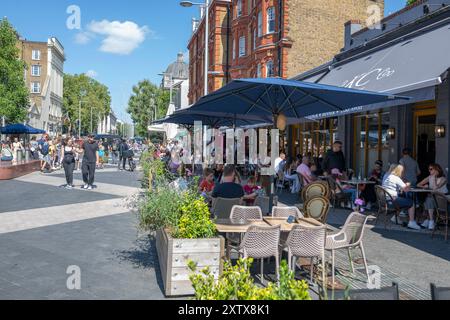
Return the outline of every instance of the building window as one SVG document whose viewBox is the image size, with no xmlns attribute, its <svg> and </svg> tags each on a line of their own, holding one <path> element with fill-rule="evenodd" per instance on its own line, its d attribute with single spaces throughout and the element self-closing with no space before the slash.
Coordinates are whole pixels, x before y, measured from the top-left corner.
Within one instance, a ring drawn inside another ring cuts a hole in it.
<svg viewBox="0 0 450 320">
<path fill-rule="evenodd" d="M 239 38 L 239 57 L 242 57 L 246 55 L 245 44 L 245 36 L 243 36 Z"/>
<path fill-rule="evenodd" d="M 40 76 L 41 74 L 41 66 L 37 65 L 32 65 L 31 72 L 32 76 Z"/>
<path fill-rule="evenodd" d="M 267 10 L 267 33 L 274 33 L 275 31 L 275 8 L 273 7 L 269 7 Z"/>
<path fill-rule="evenodd" d="M 237 17 L 240 17 L 242 14 L 242 0 L 237 0 L 237 10 L 236 8 Z"/>
<path fill-rule="evenodd" d="M 41 53 L 40 50 L 32 50 L 32 60 L 40 60 Z"/>
<path fill-rule="evenodd" d="M 262 13 L 261 10 L 258 14 L 258 20 L 257 18 L 258 26 L 258 37 L 261 37 L 262 35 Z"/>
<path fill-rule="evenodd" d="M 40 82 L 32 82 L 31 85 L 31 93 L 40 93 L 41 91 L 41 87 Z"/>
<path fill-rule="evenodd" d="M 257 67 L 257 72 L 256 76 L 257 78 L 261 78 L 261 74 L 262 76 L 261 71 L 261 64 L 258 64 Z"/>
<path fill-rule="evenodd" d="M 253 50 L 256 50 L 256 39 L 257 35 L 256 33 L 256 29 L 254 29 L 253 34 Z"/>
<path fill-rule="evenodd" d="M 266 76 L 267 78 L 274 77 L 274 71 L 273 60 L 272 62 L 271 60 L 267 62 L 266 67 Z"/>
<path fill-rule="evenodd" d="M 233 39 L 233 43 L 232 54 L 232 59 L 235 60 L 236 58 L 236 39 Z"/>
</svg>

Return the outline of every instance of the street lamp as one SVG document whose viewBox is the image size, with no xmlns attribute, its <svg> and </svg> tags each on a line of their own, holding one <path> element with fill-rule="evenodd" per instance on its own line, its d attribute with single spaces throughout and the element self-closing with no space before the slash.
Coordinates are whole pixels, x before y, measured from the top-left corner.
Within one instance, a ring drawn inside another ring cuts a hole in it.
<svg viewBox="0 0 450 320">
<path fill-rule="evenodd" d="M 205 55 L 204 76 L 204 95 L 206 96 L 208 93 L 208 64 L 209 56 L 208 58 L 209 52 L 209 4 L 210 0 L 205 0 L 205 2 L 203 3 L 196 3 L 189 1 L 181 1 L 180 4 L 183 7 L 202 6 L 205 10 Z"/>
</svg>

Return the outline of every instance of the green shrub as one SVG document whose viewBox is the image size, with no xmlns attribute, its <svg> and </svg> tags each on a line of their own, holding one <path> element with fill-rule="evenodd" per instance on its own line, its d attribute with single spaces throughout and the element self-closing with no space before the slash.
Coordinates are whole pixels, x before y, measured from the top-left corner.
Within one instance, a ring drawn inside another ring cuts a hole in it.
<svg viewBox="0 0 450 320">
<path fill-rule="evenodd" d="M 253 259 L 240 259 L 234 267 L 227 261 L 225 261 L 224 272 L 216 282 L 208 267 L 204 269 L 199 273 L 193 273 L 190 278 L 195 291 L 195 299 L 198 300 L 311 300 L 308 290 L 308 284 L 304 281 L 299 281 L 295 280 L 293 272 L 289 271 L 286 261 L 282 261 L 280 267 L 280 280 L 278 284 L 271 283 L 265 288 L 261 288 L 255 285 L 250 273 L 250 268 L 253 262 Z M 189 266 L 193 272 L 197 271 L 194 263 L 190 261 Z"/>
</svg>

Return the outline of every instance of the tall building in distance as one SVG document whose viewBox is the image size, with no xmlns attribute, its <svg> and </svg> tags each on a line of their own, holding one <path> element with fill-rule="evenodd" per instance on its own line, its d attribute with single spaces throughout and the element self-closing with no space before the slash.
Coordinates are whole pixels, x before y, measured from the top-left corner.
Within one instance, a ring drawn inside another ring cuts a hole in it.
<svg viewBox="0 0 450 320">
<path fill-rule="evenodd" d="M 359 21 L 364 25 L 375 18 L 383 18 L 385 0 L 223 0 L 212 0 L 210 5 L 209 22 L 209 57 L 208 92 L 214 92 L 232 79 L 273 77 L 290 78 L 300 73 L 321 65 L 334 57 L 341 49 L 344 42 L 344 31 L 341 26 L 349 20 Z M 193 20 L 193 33 L 188 45 L 190 53 L 190 81 L 189 100 L 192 105 L 204 94 L 204 85 L 205 18 L 202 10 L 201 21 Z"/>
<path fill-rule="evenodd" d="M 65 59 L 64 48 L 57 38 L 52 37 L 46 42 L 38 42 L 19 39 L 20 57 L 27 65 L 25 72 L 25 80 L 30 92 L 30 102 L 28 120 L 28 124 L 34 127 L 45 130 L 51 135 L 56 135 L 62 132 L 63 118 L 62 110 L 63 100 L 63 88 L 64 66 Z"/>
</svg>

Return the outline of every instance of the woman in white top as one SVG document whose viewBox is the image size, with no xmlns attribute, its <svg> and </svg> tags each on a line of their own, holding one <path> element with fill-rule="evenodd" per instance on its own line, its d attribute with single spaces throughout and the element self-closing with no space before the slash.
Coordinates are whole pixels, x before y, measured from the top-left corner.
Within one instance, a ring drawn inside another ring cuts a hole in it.
<svg viewBox="0 0 450 320">
<path fill-rule="evenodd" d="M 409 219 L 408 228 L 417 230 L 421 230 L 421 227 L 416 223 L 414 215 L 414 204 L 412 200 L 408 198 L 400 196 L 399 193 L 404 192 L 408 192 L 410 188 L 410 183 L 405 183 L 401 178 L 404 172 L 404 167 L 401 165 L 397 165 L 383 182 L 383 186 L 386 191 L 392 196 L 395 205 L 401 209 L 408 209 Z M 391 221 L 395 223 L 397 222 L 395 215 Z"/>
<path fill-rule="evenodd" d="M 284 178 L 293 182 L 291 189 L 291 193 L 295 194 L 299 192 L 300 190 L 300 182 L 299 177 L 296 171 L 296 167 L 295 163 L 291 160 L 290 160 L 286 163 L 284 173 Z"/>
<path fill-rule="evenodd" d="M 447 180 L 444 175 L 442 168 L 439 164 L 431 164 L 429 167 L 429 171 L 430 175 L 418 184 L 418 187 L 426 187 L 436 192 L 446 194 L 448 193 L 447 184 Z M 425 209 L 428 210 L 429 215 L 429 219 L 425 220 L 421 227 L 427 228 L 433 230 L 435 226 L 434 215 L 435 205 L 431 194 L 429 194 L 424 204 Z"/>
<path fill-rule="evenodd" d="M 23 146 L 21 142 L 17 139 L 19 138 L 15 138 L 14 140 L 13 147 L 13 162 L 16 163 L 17 163 L 18 159 L 18 152 L 22 151 L 23 150 Z"/>
</svg>

